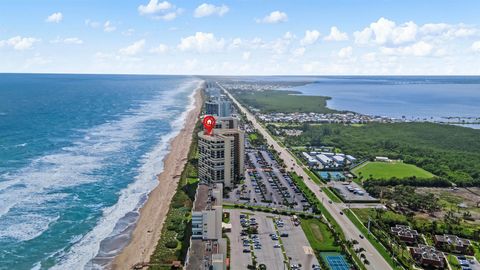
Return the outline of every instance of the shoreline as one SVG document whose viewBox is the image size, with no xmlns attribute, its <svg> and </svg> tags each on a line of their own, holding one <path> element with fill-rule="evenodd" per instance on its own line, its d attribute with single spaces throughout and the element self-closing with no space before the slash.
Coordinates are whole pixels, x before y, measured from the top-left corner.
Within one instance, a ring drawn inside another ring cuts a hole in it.
<svg viewBox="0 0 480 270">
<path fill-rule="evenodd" d="M 164 169 L 157 177 L 158 181 L 158 185 L 150 192 L 146 201 L 139 211 L 140 215 L 131 234 L 129 243 L 123 249 L 113 260 L 110 266 L 111 269 L 127 270 L 137 263 L 144 262 L 148 262 L 155 249 L 160 238 L 162 229 L 172 198 L 175 193 L 181 173 L 187 161 L 188 154 L 192 140 L 193 131 L 201 109 L 202 103 L 201 91 L 204 86 L 200 86 L 195 89 L 193 107 L 187 113 L 183 127 L 180 131 L 170 142 L 170 151 L 164 159 Z"/>
</svg>

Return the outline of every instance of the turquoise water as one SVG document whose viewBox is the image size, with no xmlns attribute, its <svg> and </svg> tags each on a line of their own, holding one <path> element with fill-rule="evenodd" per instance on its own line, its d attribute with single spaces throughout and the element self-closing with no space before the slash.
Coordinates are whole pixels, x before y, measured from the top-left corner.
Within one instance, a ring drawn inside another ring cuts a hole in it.
<svg viewBox="0 0 480 270">
<path fill-rule="evenodd" d="M 177 134 L 183 123 L 185 113 L 191 106 L 193 90 L 199 85 L 200 80 L 192 77 L 170 76 L 68 75 L 0 74 L 0 269 L 78 269 L 95 267 L 91 260 L 99 252 L 107 257 L 115 254 L 125 241 L 129 228 L 136 218 L 136 212 L 148 194 L 156 185 L 155 175 L 161 171 L 163 166 L 162 159 L 168 151 L 168 140 Z M 114 248 L 111 244 L 113 239 L 118 239 Z"/>
</svg>

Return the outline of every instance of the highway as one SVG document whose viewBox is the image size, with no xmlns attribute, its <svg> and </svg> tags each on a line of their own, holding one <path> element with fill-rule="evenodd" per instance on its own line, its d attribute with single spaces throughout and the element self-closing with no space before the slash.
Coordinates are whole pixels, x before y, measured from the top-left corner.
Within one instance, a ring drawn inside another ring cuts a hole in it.
<svg viewBox="0 0 480 270">
<path fill-rule="evenodd" d="M 364 266 L 368 269 L 381 270 L 393 269 L 375 248 L 366 238 L 360 238 L 359 236 L 361 233 L 351 221 L 346 216 L 340 214 L 343 204 L 325 203 L 331 200 L 320 190 L 320 186 L 315 183 L 307 174 L 299 164 L 295 160 L 295 159 L 286 148 L 277 143 L 267 131 L 246 108 L 243 107 L 224 87 L 217 83 L 220 88 L 224 90 L 227 95 L 240 109 L 246 116 L 248 120 L 252 122 L 253 126 L 263 135 L 269 145 L 272 145 L 275 150 L 280 153 L 280 157 L 284 160 L 287 170 L 291 172 L 291 168 L 300 176 L 302 176 L 307 187 L 314 192 L 317 197 L 324 205 L 327 210 L 335 219 L 342 229 L 347 240 L 357 240 L 360 246 L 364 248 L 366 257 L 370 264 Z"/>
</svg>

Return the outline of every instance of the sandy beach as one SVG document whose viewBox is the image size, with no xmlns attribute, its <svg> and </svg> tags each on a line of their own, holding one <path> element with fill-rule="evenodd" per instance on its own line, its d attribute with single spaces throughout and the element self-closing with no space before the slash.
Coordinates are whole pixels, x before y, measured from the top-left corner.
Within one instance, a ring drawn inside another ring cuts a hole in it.
<svg viewBox="0 0 480 270">
<path fill-rule="evenodd" d="M 112 269 L 130 269 L 135 264 L 141 262 L 148 262 L 160 238 L 163 225 L 172 198 L 176 190 L 181 173 L 186 163 L 189 150 L 192 139 L 192 134 L 201 109 L 202 103 L 201 91 L 198 88 L 194 96 L 195 100 L 195 107 L 189 111 L 183 128 L 175 138 L 171 142 L 171 148 L 170 153 L 164 158 L 164 169 L 162 173 L 158 175 L 159 184 L 149 195 L 148 199 L 140 211 L 140 216 L 134 229 L 129 243 L 123 250 L 114 260 L 112 264 Z"/>
</svg>

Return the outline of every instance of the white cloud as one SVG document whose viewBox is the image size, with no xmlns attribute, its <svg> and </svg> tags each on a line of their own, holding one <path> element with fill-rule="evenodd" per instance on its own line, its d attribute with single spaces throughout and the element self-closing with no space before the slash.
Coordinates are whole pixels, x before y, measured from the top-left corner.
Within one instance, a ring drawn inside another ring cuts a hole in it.
<svg viewBox="0 0 480 270">
<path fill-rule="evenodd" d="M 142 15 L 149 16 L 154 19 L 159 19 L 167 21 L 173 20 L 179 15 L 183 12 L 183 10 L 174 6 L 174 5 L 167 1 L 160 2 L 157 0 L 150 0 L 147 5 L 140 5 L 138 8 L 138 12 Z"/>
<path fill-rule="evenodd" d="M 83 40 L 80 39 L 76 37 L 64 38 L 64 39 L 57 37 L 56 39 L 51 41 L 51 43 L 58 44 L 62 43 L 63 44 L 73 44 L 78 45 L 83 44 Z"/>
<path fill-rule="evenodd" d="M 337 55 L 339 56 L 337 57 L 344 58 L 348 58 L 352 55 L 353 51 L 352 47 L 350 46 L 340 49 Z"/>
<path fill-rule="evenodd" d="M 382 47 L 381 50 L 382 53 L 387 55 L 406 56 L 427 56 L 432 54 L 433 52 L 433 46 L 430 44 L 424 41 L 420 41 L 411 45 L 403 47 L 387 48 L 389 47 Z"/>
<path fill-rule="evenodd" d="M 249 51 L 245 52 L 243 52 L 242 57 L 243 60 L 249 60 L 251 56 L 251 52 Z"/>
<path fill-rule="evenodd" d="M 474 52 L 480 52 L 480 41 L 477 41 L 473 43 L 471 47 Z"/>
<path fill-rule="evenodd" d="M 314 43 L 319 39 L 320 35 L 321 35 L 319 31 L 315 30 L 307 30 L 304 37 L 300 42 L 301 45 L 303 46 L 310 45 Z"/>
<path fill-rule="evenodd" d="M 177 47 L 182 51 L 196 51 L 201 53 L 212 52 L 222 50 L 225 44 L 224 39 L 216 39 L 213 33 L 196 32 L 196 34 L 185 38 L 182 38 L 180 43 Z"/>
<path fill-rule="evenodd" d="M 294 49 L 292 52 L 293 56 L 298 57 L 299 57 L 303 56 L 306 50 L 305 47 L 301 47 Z"/>
<path fill-rule="evenodd" d="M 411 21 L 403 24 L 398 27 L 395 22 L 382 17 L 376 22 L 371 23 L 369 27 L 364 28 L 362 31 L 358 31 L 354 32 L 355 42 L 358 44 L 363 44 L 374 43 L 379 45 L 390 44 L 394 44 L 396 45 L 415 41 L 418 31 L 418 27 L 415 23 Z"/>
<path fill-rule="evenodd" d="M 169 49 L 167 45 L 163 44 L 159 44 L 158 46 L 151 49 L 150 50 L 151 53 L 162 54 L 166 53 L 168 50 Z"/>
<path fill-rule="evenodd" d="M 176 11 L 169 12 L 163 15 L 156 16 L 155 18 L 157 19 L 161 19 L 166 21 L 170 21 L 176 19 L 177 17 L 181 12 L 179 9 L 178 12 Z"/>
<path fill-rule="evenodd" d="M 411 21 L 398 25 L 395 22 L 382 17 L 377 21 L 372 23 L 367 27 L 360 31 L 354 31 L 355 43 L 360 44 L 374 44 L 392 47 L 393 45 L 398 46 L 408 44 L 412 44 L 421 41 L 430 41 L 437 43 L 452 39 L 470 37 L 479 33 L 477 28 L 460 23 L 455 25 L 443 23 L 429 23 L 418 26 L 415 22 Z"/>
<path fill-rule="evenodd" d="M 30 49 L 33 47 L 34 43 L 38 42 L 41 40 L 31 37 L 26 37 L 16 36 L 6 40 L 0 40 L 0 47 L 4 46 L 8 46 L 13 48 L 15 50 L 20 51 Z"/>
<path fill-rule="evenodd" d="M 235 49 L 236 48 L 240 48 L 243 44 L 244 43 L 241 38 L 234 38 L 229 46 L 229 48 Z"/>
<path fill-rule="evenodd" d="M 225 5 L 217 6 L 216 6 L 212 4 L 203 3 L 195 9 L 194 13 L 194 17 L 198 18 L 203 17 L 214 15 L 222 16 L 226 14 L 229 10 L 229 7 Z"/>
<path fill-rule="evenodd" d="M 130 36 L 134 34 L 135 33 L 135 29 L 131 28 L 127 29 L 127 30 L 122 32 L 122 35 L 126 36 Z"/>
<path fill-rule="evenodd" d="M 100 27 L 101 24 L 98 22 L 90 20 L 91 19 L 86 19 L 85 21 L 85 25 L 86 25 L 92 28 L 96 28 Z"/>
<path fill-rule="evenodd" d="M 330 30 L 330 34 L 324 38 L 324 40 L 329 41 L 343 41 L 348 40 L 348 34 L 344 32 L 341 32 L 336 26 L 332 26 Z"/>
<path fill-rule="evenodd" d="M 104 32 L 112 32 L 116 30 L 116 28 L 110 21 L 106 21 L 103 26 Z"/>
<path fill-rule="evenodd" d="M 458 38 L 469 37 L 474 35 L 478 33 L 478 30 L 470 26 L 462 24 L 452 25 L 444 23 L 430 23 L 424 25 L 420 27 L 420 32 L 426 36 L 430 36 L 435 38 L 440 37 L 447 39 Z"/>
<path fill-rule="evenodd" d="M 278 11 L 274 11 L 267 15 L 262 19 L 257 19 L 256 22 L 259 23 L 268 23 L 272 24 L 276 23 L 285 22 L 288 20 L 288 17 L 286 13 L 284 12 Z"/>
<path fill-rule="evenodd" d="M 128 46 L 119 50 L 119 53 L 123 55 L 132 56 L 136 55 L 142 51 L 145 45 L 145 39 L 141 39 L 143 40 L 139 40 Z"/>
<path fill-rule="evenodd" d="M 151 14 L 155 14 L 172 8 L 173 6 L 172 4 L 167 1 L 164 1 L 159 3 L 158 0 L 150 0 L 148 4 L 146 5 L 140 5 L 138 8 L 139 13 L 142 15 Z"/>
<path fill-rule="evenodd" d="M 284 39 L 286 39 L 290 40 L 296 38 L 296 36 L 290 32 L 286 32 L 283 36 Z"/>
<path fill-rule="evenodd" d="M 63 14 L 61 12 L 57 12 L 55 13 L 54 13 L 47 17 L 46 22 L 57 23 L 61 22 L 63 18 Z"/>
</svg>

